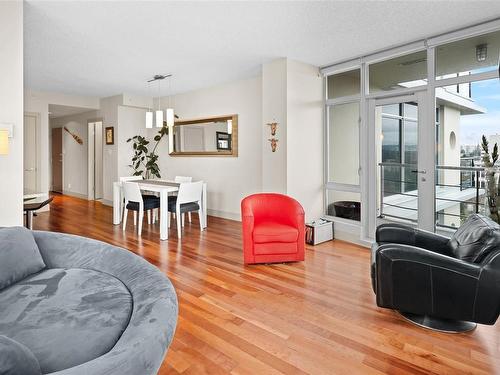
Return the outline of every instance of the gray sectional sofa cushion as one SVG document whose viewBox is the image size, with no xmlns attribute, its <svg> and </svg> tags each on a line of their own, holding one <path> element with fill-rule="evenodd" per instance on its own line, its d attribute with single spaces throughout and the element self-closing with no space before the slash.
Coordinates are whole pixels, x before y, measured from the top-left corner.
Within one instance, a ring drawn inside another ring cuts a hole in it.
<svg viewBox="0 0 500 375">
<path fill-rule="evenodd" d="M 21 227 L 13 227 L 9 228 L 0 228 L 0 290 L 24 278 L 45 268 L 45 264 L 41 256 L 32 234 L 28 229 Z"/>
<path fill-rule="evenodd" d="M 42 373 L 38 361 L 32 352 L 25 346 L 5 336 L 0 335 L 0 374 L 5 375 L 41 375 Z"/>
<path fill-rule="evenodd" d="M 95 240 L 65 234 L 46 232 L 32 232 L 46 268 L 0 291 L 0 335 L 4 335 L 27 347 L 38 360 L 43 374 L 62 375 L 98 374 L 115 375 L 156 374 L 161 364 L 167 348 L 173 337 L 177 320 L 177 298 L 171 283 L 157 268 L 130 252 Z"/>
<path fill-rule="evenodd" d="M 27 345 L 38 359 L 43 373 L 51 373 L 81 364 L 105 354 L 113 347 L 127 327 L 132 310 L 132 297 L 122 282 L 109 274 L 87 269 L 63 269 L 56 268 L 46 270 L 25 279 L 0 293 L 0 306 L 6 306 L 0 312 L 0 332 L 22 344 Z"/>
</svg>

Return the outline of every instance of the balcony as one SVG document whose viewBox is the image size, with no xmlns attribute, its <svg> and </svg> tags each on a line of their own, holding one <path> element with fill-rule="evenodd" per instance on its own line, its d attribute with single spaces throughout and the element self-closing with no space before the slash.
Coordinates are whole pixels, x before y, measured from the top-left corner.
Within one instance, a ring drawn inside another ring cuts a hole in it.
<svg viewBox="0 0 500 375">
<path fill-rule="evenodd" d="M 438 165 L 436 169 L 435 202 L 435 218 L 436 226 L 455 229 L 472 213 L 484 213 L 484 168 L 469 166 L 450 166 Z M 378 216 L 406 221 L 417 222 L 418 210 L 417 166 L 413 164 L 389 163 L 379 163 L 379 189 Z"/>
</svg>

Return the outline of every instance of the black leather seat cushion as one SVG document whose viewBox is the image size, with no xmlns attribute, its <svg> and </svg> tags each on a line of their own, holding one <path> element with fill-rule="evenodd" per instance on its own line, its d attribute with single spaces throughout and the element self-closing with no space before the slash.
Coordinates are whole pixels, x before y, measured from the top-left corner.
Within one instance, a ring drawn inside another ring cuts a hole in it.
<svg viewBox="0 0 500 375">
<path fill-rule="evenodd" d="M 194 211 L 198 211 L 200 208 L 197 202 L 191 202 L 187 203 L 181 204 L 180 210 L 181 208 L 181 213 Z M 177 197 L 173 196 L 169 197 L 168 204 L 168 211 L 172 212 L 176 213 L 176 209 Z"/>
<path fill-rule="evenodd" d="M 145 195 L 143 195 L 144 209 L 144 210 L 148 210 L 161 207 L 160 206 L 160 198 L 155 196 Z M 127 205 L 126 208 L 130 210 L 138 211 L 139 209 L 139 203 L 130 201 Z"/>
<path fill-rule="evenodd" d="M 455 258 L 474 263 L 481 263 L 492 251 L 497 250 L 500 246 L 500 226 L 489 218 L 478 214 L 473 214 L 467 220 L 454 234 L 450 240 L 448 245 L 452 254 Z"/>
</svg>

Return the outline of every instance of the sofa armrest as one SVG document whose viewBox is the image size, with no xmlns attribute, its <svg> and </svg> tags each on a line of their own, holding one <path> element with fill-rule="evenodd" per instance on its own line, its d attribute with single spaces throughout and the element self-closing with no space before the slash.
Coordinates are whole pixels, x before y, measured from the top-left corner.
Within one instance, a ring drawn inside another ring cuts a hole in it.
<svg viewBox="0 0 500 375">
<path fill-rule="evenodd" d="M 450 255 L 451 253 L 448 245 L 449 241 L 449 238 L 431 232 L 420 230 L 409 226 L 393 223 L 388 224 L 383 224 L 376 228 L 376 242 L 381 243 L 391 243 L 407 245 L 418 247 L 445 255 Z"/>
<path fill-rule="evenodd" d="M 377 249 L 375 262 L 377 305 L 402 311 L 461 320 L 474 320 L 473 308 L 482 267 L 477 264 L 470 263 L 420 248 L 401 244 L 384 244 Z"/>
</svg>

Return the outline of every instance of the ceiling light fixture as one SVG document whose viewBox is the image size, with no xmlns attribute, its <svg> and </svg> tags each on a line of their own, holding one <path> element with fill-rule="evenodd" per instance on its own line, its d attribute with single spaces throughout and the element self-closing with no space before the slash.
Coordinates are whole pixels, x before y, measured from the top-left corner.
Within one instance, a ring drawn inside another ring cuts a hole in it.
<svg viewBox="0 0 500 375">
<path fill-rule="evenodd" d="M 161 81 L 166 78 L 171 77 L 171 74 L 165 75 L 160 75 L 159 74 L 152 76 L 154 77 L 146 82 L 148 83 L 158 81 L 158 104 L 157 109 L 155 112 L 155 124 L 157 128 L 163 127 L 164 123 L 164 113 L 161 107 Z M 146 113 L 146 128 L 153 128 L 153 113 L 150 108 Z M 174 119 L 173 109 L 169 108 L 168 107 L 166 116 L 167 118 L 167 126 L 169 122 L 172 122 L 173 127 L 173 117 Z"/>
</svg>

